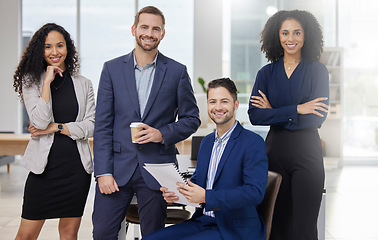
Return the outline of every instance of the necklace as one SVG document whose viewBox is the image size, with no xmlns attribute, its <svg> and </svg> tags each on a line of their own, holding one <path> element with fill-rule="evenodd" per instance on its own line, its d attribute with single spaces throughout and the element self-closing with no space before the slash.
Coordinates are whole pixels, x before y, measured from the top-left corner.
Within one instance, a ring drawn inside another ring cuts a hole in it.
<svg viewBox="0 0 378 240">
<path fill-rule="evenodd" d="M 51 85 L 55 88 L 53 89 L 58 90 L 64 83 L 66 79 L 66 75 L 63 75 L 63 79 L 62 82 L 59 86 L 55 86 L 53 83 L 52 81 L 51 84 Z"/>
<path fill-rule="evenodd" d="M 296 61 L 292 62 L 289 62 L 285 61 L 283 62 L 287 65 L 290 64 L 291 65 L 295 65 L 293 67 L 296 68 L 294 67 L 300 63 Z M 286 66 L 288 70 L 291 70 L 292 69 L 292 66 Z"/>
</svg>

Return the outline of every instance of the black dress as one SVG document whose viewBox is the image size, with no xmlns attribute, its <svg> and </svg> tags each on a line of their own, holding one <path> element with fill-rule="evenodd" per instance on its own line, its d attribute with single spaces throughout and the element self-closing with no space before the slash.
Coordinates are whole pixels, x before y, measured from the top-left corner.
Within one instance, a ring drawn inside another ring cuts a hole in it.
<svg viewBox="0 0 378 240">
<path fill-rule="evenodd" d="M 82 164 L 76 141 L 65 135 L 56 133 L 55 132 L 54 141 L 51 147 L 46 168 L 42 174 L 35 174 L 30 172 L 26 181 L 24 195 L 24 200 L 22 214 L 22 218 L 32 220 L 38 220 L 55 218 L 74 217 L 82 217 L 90 185 L 91 175 L 86 172 Z M 52 106 L 54 119 L 56 123 L 62 123 L 75 122 L 78 112 L 78 105 L 71 76 L 66 71 L 61 78 L 58 73 L 51 85 Z"/>
</svg>

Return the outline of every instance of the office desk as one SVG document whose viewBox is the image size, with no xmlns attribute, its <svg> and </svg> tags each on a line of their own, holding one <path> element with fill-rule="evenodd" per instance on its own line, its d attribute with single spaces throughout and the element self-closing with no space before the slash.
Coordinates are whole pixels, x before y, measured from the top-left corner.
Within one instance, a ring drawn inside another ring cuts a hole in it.
<svg viewBox="0 0 378 240">
<path fill-rule="evenodd" d="M 30 134 L 0 134 L 0 155 L 23 155 L 25 151 L 30 138 Z M 91 149 L 93 145 L 93 141 L 92 137 L 89 141 L 91 147 Z"/>
<path fill-rule="evenodd" d="M 0 151 L 1 165 L 6 164 L 7 166 L 7 171 L 9 174 L 10 170 L 10 163 L 14 162 L 14 157 L 11 156 L 16 155 L 23 155 L 25 151 L 27 144 L 29 140 L 29 134 L 19 134 L 1 133 L 0 136 Z"/>
<path fill-rule="evenodd" d="M 1 134 L 0 132 L 0 155 L 23 155 L 26 149 L 28 142 L 30 138 L 30 134 Z M 190 154 L 191 140 L 192 139 L 188 139 L 186 140 L 181 142 L 176 145 L 180 152 L 181 153 L 186 154 Z M 91 148 L 93 147 L 93 138 L 90 138 L 89 141 Z M 187 156 L 185 155 L 179 155 L 182 156 Z"/>
<path fill-rule="evenodd" d="M 0 155 L 23 155 L 27 146 L 28 142 L 30 138 L 30 134 L 0 134 Z"/>
<path fill-rule="evenodd" d="M 30 138 L 30 134 L 0 134 L 0 156 L 3 155 L 23 155 L 25 151 Z M 185 171 L 190 167 L 195 167 L 196 165 L 196 161 L 190 160 L 190 155 L 177 155 L 179 166 L 181 170 L 181 171 Z M 93 138 L 89 138 L 89 143 L 92 150 L 93 147 Z"/>
</svg>

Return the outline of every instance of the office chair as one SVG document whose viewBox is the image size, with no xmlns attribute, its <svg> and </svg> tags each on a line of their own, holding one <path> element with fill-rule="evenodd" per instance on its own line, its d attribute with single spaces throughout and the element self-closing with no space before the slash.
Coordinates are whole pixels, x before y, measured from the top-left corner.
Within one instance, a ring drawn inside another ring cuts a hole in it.
<svg viewBox="0 0 378 240">
<path fill-rule="evenodd" d="M 175 224 L 180 223 L 190 218 L 191 214 L 187 209 L 186 211 L 185 205 L 168 204 L 167 209 L 167 218 L 165 222 L 165 224 Z M 139 224 L 138 206 L 135 204 L 130 204 L 130 205 L 126 214 L 126 221 L 130 223 Z"/>
<path fill-rule="evenodd" d="M 193 160 L 197 160 L 198 153 L 202 139 L 205 137 L 203 136 L 192 136 L 191 153 L 191 158 L 189 159 Z"/>
<path fill-rule="evenodd" d="M 268 171 L 268 179 L 264 198 L 262 202 L 258 207 L 259 210 L 263 217 L 265 223 L 266 233 L 266 240 L 269 240 L 271 231 L 274 208 L 276 200 L 278 194 L 282 179 L 282 176 L 278 173 L 272 171 Z"/>
<path fill-rule="evenodd" d="M 186 211 L 185 205 L 172 204 L 168 204 L 167 209 L 167 218 L 165 222 L 165 224 L 177 224 L 189 219 L 191 217 L 191 213 L 187 210 Z M 130 204 L 128 210 L 126 214 L 126 234 L 130 223 L 136 224 L 140 224 L 140 222 L 138 212 L 138 208 L 137 204 Z M 138 240 L 139 238 L 139 232 L 138 228 L 134 229 L 134 240 Z"/>
<path fill-rule="evenodd" d="M 268 171 L 268 179 L 265 193 L 264 198 L 258 208 L 263 217 L 265 223 L 266 233 L 266 240 L 269 240 L 270 236 L 273 216 L 276 199 L 278 194 L 282 179 L 281 175 L 277 173 L 272 171 Z M 191 213 L 185 209 L 185 206 L 181 205 L 175 205 L 169 204 L 167 208 L 167 215 L 166 224 L 176 224 L 184 221 L 190 218 Z M 126 232 L 128 228 L 129 223 L 140 224 L 139 220 L 138 209 L 137 204 L 130 204 L 129 208 L 126 214 L 126 225 L 127 223 Z M 134 237 L 135 240 L 139 239 L 139 237 Z M 174 205 L 177 208 L 173 208 Z"/>
</svg>

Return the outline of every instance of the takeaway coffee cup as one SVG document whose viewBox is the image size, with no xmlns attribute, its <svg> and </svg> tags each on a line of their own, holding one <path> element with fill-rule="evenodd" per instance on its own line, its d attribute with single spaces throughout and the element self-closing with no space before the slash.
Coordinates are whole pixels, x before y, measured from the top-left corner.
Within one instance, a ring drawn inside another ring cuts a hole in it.
<svg viewBox="0 0 378 240">
<path fill-rule="evenodd" d="M 144 129 L 142 127 L 138 127 L 142 124 L 144 123 L 140 122 L 133 122 L 130 124 L 131 134 L 132 142 L 135 143 L 136 138 L 134 137 L 135 135 L 136 134 L 142 130 Z"/>
</svg>

